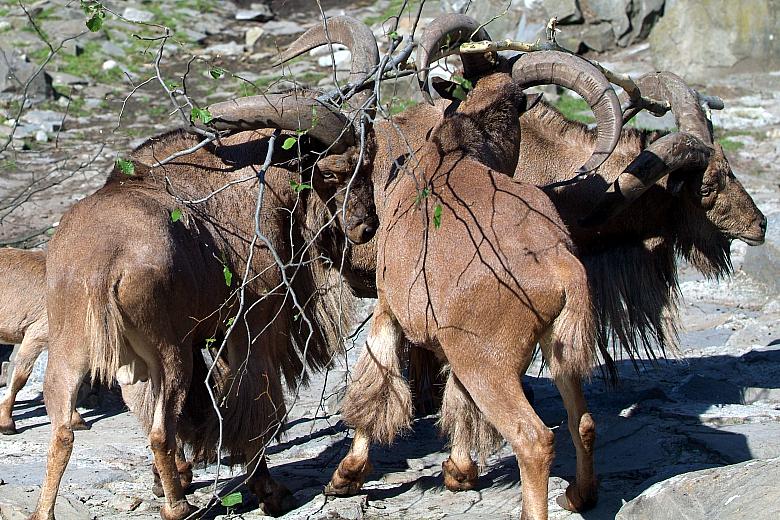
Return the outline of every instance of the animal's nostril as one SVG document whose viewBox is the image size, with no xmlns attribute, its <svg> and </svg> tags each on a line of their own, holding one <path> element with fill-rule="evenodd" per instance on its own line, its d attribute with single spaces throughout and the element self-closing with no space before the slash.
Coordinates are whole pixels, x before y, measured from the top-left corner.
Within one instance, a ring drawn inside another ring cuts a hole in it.
<svg viewBox="0 0 780 520">
<path fill-rule="evenodd" d="M 760 229 L 765 232 L 767 228 L 767 218 L 764 216 L 760 222 L 759 225 Z"/>
</svg>

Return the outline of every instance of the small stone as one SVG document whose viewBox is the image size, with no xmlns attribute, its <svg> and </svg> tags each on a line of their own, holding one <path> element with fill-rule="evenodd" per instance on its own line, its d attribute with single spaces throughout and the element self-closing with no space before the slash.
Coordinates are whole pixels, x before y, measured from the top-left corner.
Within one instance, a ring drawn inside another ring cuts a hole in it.
<svg viewBox="0 0 780 520">
<path fill-rule="evenodd" d="M 247 48 L 253 47 L 255 43 L 265 32 L 264 28 L 256 27 L 251 27 L 246 31 L 245 36 L 245 44 Z"/>
<path fill-rule="evenodd" d="M 123 17 L 131 21 L 138 22 L 151 22 L 154 18 L 154 14 L 150 12 L 138 9 L 131 7 L 127 7 L 123 12 Z"/>
<path fill-rule="evenodd" d="M 102 70 L 107 71 L 116 68 L 118 65 L 116 61 L 114 60 L 106 60 L 102 65 Z"/>
<path fill-rule="evenodd" d="M 107 503 L 108 506 L 119 511 L 124 511 L 128 512 L 136 510 L 143 500 L 137 497 L 117 496 Z"/>
<path fill-rule="evenodd" d="M 48 142 L 48 137 L 47 133 L 43 130 L 38 130 L 35 134 L 35 140 L 38 142 Z"/>
<path fill-rule="evenodd" d="M 266 22 L 273 19 L 274 15 L 269 5 L 260 3 L 252 3 L 249 9 L 241 9 L 236 12 L 235 19 L 241 21 L 251 21 Z"/>
<path fill-rule="evenodd" d="M 2 20 L 4 21 L 0 21 L 0 31 L 4 31 L 11 28 L 11 24 L 9 22 Z"/>
<path fill-rule="evenodd" d="M 239 55 L 244 53 L 245 49 L 244 45 L 234 42 L 230 42 L 226 43 L 213 45 L 203 51 L 207 54 L 219 56 L 230 56 Z"/>
<path fill-rule="evenodd" d="M 351 52 L 348 50 L 340 50 L 338 51 L 334 51 L 332 56 L 329 54 L 318 59 L 318 65 L 321 67 L 331 67 L 335 63 L 336 68 L 343 68 L 348 69 L 351 61 Z"/>
</svg>

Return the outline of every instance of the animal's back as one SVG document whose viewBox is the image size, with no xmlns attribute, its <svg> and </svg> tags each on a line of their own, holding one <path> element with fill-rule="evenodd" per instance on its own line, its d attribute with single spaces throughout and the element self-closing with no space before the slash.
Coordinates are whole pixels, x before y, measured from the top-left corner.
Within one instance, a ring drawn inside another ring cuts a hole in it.
<svg viewBox="0 0 780 520">
<path fill-rule="evenodd" d="M 491 330 L 498 334 L 505 330 L 504 324 L 527 319 L 528 311 L 538 324 L 528 332 L 534 336 L 557 315 L 563 305 L 565 288 L 573 247 L 565 227 L 547 196 L 536 186 L 516 182 L 469 159 L 448 157 L 428 179 L 427 192 L 408 174 L 392 188 L 391 219 L 380 242 L 379 274 L 395 287 L 412 287 L 407 293 L 389 289 L 387 296 L 406 332 L 447 328 L 450 324 L 477 330 Z M 427 311 L 425 317 L 406 310 L 420 307 L 421 300 Z M 433 337 L 409 337 L 415 343 L 429 342 Z M 515 299 L 528 305 L 508 305 Z M 481 301 L 474 301 L 475 294 L 480 294 Z M 557 294 L 557 298 L 548 298 L 551 293 Z"/>
<path fill-rule="evenodd" d="M 20 343 L 27 328 L 33 323 L 39 322 L 45 329 L 46 322 L 45 289 L 45 266 L 46 256 L 45 252 L 8 248 L 2 248 L 0 252 L 0 341 L 11 343 Z"/>
</svg>

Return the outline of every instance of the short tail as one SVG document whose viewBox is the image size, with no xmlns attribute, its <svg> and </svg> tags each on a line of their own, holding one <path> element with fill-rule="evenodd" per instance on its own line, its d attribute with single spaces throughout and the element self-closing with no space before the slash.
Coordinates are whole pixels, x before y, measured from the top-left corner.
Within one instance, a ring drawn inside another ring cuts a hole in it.
<svg viewBox="0 0 780 520">
<path fill-rule="evenodd" d="M 591 295 L 584 268 L 581 263 L 572 256 L 566 267 L 567 276 L 564 283 L 565 303 L 560 313 L 555 319 L 542 342 L 547 344 L 545 355 L 553 378 L 571 376 L 585 378 L 590 376 L 596 357 L 596 319 Z"/>
<path fill-rule="evenodd" d="M 122 360 L 127 358 L 126 352 L 127 346 L 125 339 L 125 327 L 117 298 L 117 284 L 101 288 L 87 285 L 87 301 L 85 327 L 85 339 L 89 345 L 89 358 L 91 375 L 93 383 L 97 381 L 107 384 L 111 383 L 120 367 Z"/>
</svg>

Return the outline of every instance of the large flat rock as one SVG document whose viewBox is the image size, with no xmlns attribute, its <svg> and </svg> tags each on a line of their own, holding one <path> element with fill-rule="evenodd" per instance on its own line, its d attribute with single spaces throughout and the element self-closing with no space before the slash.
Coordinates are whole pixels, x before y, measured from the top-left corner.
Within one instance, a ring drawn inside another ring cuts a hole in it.
<svg viewBox="0 0 780 520">
<path fill-rule="evenodd" d="M 617 520 L 677 520 L 682 518 L 689 520 L 724 518 L 735 520 L 780 519 L 780 502 L 778 498 L 777 483 L 780 478 L 780 458 L 766 460 L 753 460 L 735 465 L 698 471 L 677 476 L 653 485 L 639 496 L 622 507 L 616 516 Z"/>
</svg>

